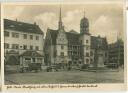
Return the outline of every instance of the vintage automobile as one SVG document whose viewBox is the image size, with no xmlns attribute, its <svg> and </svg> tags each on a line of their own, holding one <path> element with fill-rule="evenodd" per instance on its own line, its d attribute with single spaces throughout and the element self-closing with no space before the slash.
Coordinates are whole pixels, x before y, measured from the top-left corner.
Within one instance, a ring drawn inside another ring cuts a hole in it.
<svg viewBox="0 0 128 93">
<path fill-rule="evenodd" d="M 29 67 L 22 67 L 20 71 L 20 72 L 24 73 L 25 72 L 29 72 L 33 71 L 38 72 L 40 70 L 41 72 L 41 63 L 31 63 L 27 66 Z"/>
<path fill-rule="evenodd" d="M 52 66 L 47 67 L 46 71 L 49 72 L 53 72 L 51 71 L 55 72 L 53 71 L 58 71 L 58 67 L 56 65 L 52 65 Z"/>
</svg>

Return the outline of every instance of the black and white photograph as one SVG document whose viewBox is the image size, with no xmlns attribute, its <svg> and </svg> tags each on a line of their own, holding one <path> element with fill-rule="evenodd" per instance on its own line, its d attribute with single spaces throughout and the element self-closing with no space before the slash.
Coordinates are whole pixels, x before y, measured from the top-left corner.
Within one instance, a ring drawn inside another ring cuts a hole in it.
<svg viewBox="0 0 128 93">
<path fill-rule="evenodd" d="M 13 4 L 3 4 L 3 13 L 4 47 L 4 81 L 5 85 L 12 85 L 35 84 L 113 84 L 124 83 L 124 45 L 125 39 L 124 32 L 125 34 L 124 25 L 124 20 L 123 3 L 114 2 L 109 1 L 109 3 L 66 3 L 30 4 L 21 4 L 17 3 Z"/>
</svg>

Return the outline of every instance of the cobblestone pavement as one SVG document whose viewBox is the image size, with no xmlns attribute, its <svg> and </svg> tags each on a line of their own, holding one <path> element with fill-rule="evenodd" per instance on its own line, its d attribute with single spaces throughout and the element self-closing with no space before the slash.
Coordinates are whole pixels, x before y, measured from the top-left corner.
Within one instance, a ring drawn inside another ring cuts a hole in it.
<svg viewBox="0 0 128 93">
<path fill-rule="evenodd" d="M 62 84 L 77 83 L 75 84 L 80 83 L 88 83 L 86 84 L 91 83 L 123 83 L 124 80 L 123 71 L 116 72 L 118 71 L 112 72 L 91 72 L 75 71 L 71 71 L 65 72 L 67 71 L 63 71 L 59 72 L 43 72 L 33 73 L 31 72 L 27 73 L 23 73 L 7 74 L 5 76 L 5 84 Z"/>
</svg>

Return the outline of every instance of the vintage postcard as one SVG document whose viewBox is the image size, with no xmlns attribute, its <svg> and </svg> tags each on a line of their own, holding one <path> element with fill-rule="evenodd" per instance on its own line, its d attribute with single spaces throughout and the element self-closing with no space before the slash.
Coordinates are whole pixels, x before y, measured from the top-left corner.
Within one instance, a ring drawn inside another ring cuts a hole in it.
<svg viewBox="0 0 128 93">
<path fill-rule="evenodd" d="M 37 3 L 33 2 L 21 3 L 2 3 L 2 29 L 3 45 L 4 49 L 2 55 L 4 55 L 2 59 L 3 80 L 3 90 L 7 91 L 16 90 L 53 90 L 51 89 L 60 90 L 72 89 L 75 90 L 126 90 L 126 50 L 126 42 L 125 19 L 124 2 L 119 0 L 120 1 L 109 1 L 95 2 L 95 0 L 91 2 L 87 1 L 83 2 L 65 2 L 57 3 L 59 2 L 49 3 L 44 2 Z"/>
</svg>

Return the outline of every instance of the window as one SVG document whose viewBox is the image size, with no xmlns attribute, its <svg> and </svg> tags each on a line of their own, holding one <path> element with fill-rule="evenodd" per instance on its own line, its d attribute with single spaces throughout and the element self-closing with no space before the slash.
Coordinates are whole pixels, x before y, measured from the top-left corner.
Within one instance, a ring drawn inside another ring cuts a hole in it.
<svg viewBox="0 0 128 93">
<path fill-rule="evenodd" d="M 22 48 L 22 46 L 19 47 Z"/>
<path fill-rule="evenodd" d="M 30 50 L 33 50 L 33 46 L 30 46 Z"/>
<path fill-rule="evenodd" d="M 33 35 L 30 35 L 30 39 L 33 40 Z"/>
<path fill-rule="evenodd" d="M 88 43 L 88 40 L 86 40 L 86 43 Z"/>
<path fill-rule="evenodd" d="M 91 50 L 90 55 L 91 56 L 93 56 L 93 52 Z"/>
<path fill-rule="evenodd" d="M 65 46 L 61 45 L 61 49 L 64 49 L 64 47 Z"/>
<path fill-rule="evenodd" d="M 32 62 L 35 63 L 35 58 L 32 58 Z"/>
<path fill-rule="evenodd" d="M 89 53 L 87 51 L 86 53 L 86 57 L 89 57 Z"/>
<path fill-rule="evenodd" d="M 39 40 L 39 36 L 36 36 L 36 40 Z"/>
<path fill-rule="evenodd" d="M 61 56 L 63 57 L 64 56 L 64 52 L 61 52 Z"/>
<path fill-rule="evenodd" d="M 19 45 L 17 44 L 12 44 L 12 48 L 15 49 L 19 49 Z"/>
<path fill-rule="evenodd" d="M 38 63 L 42 63 L 42 58 L 37 58 L 37 61 Z"/>
<path fill-rule="evenodd" d="M 39 46 L 36 46 L 35 49 L 38 50 L 39 50 Z"/>
<path fill-rule="evenodd" d="M 9 32 L 5 31 L 4 34 L 6 37 L 9 37 Z"/>
<path fill-rule="evenodd" d="M 12 32 L 12 37 L 17 38 L 19 38 L 19 34 L 14 32 Z"/>
<path fill-rule="evenodd" d="M 23 45 L 23 49 L 27 49 L 27 45 Z"/>
<path fill-rule="evenodd" d="M 27 39 L 27 34 L 23 34 L 23 38 L 26 39 Z"/>
<path fill-rule="evenodd" d="M 31 60 L 31 58 L 25 58 L 25 60 Z"/>
<path fill-rule="evenodd" d="M 107 51 L 105 54 L 105 57 L 107 57 Z"/>
<path fill-rule="evenodd" d="M 89 64 L 89 59 L 86 59 L 86 63 Z"/>
<path fill-rule="evenodd" d="M 82 40 L 80 41 L 81 43 L 82 45 Z"/>
<path fill-rule="evenodd" d="M 86 50 L 89 50 L 89 46 L 86 46 Z"/>
<path fill-rule="evenodd" d="M 9 48 L 9 44 L 7 43 L 5 43 L 4 48 L 7 49 Z"/>
<path fill-rule="evenodd" d="M 93 62 L 93 59 L 91 57 L 90 61 Z"/>
</svg>

